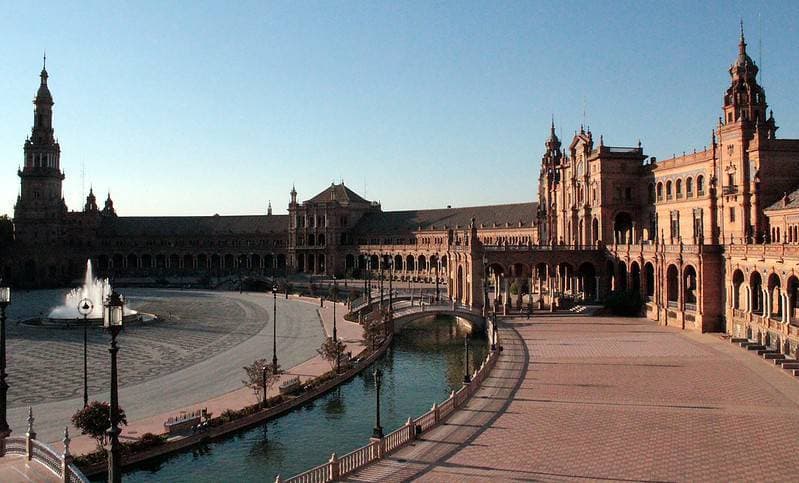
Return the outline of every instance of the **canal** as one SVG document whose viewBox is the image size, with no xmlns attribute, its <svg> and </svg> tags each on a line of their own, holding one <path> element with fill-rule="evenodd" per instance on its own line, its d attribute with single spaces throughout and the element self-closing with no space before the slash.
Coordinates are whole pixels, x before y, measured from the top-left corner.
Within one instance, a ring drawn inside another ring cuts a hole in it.
<svg viewBox="0 0 799 483">
<path fill-rule="evenodd" d="M 272 481 L 277 474 L 287 478 L 328 460 L 333 450 L 340 456 L 366 444 L 374 427 L 375 399 L 373 369 L 378 366 L 384 372 L 381 394 L 381 422 L 386 434 L 405 423 L 409 417 L 416 417 L 429 410 L 434 402 L 440 402 L 461 385 L 464 373 L 464 336 L 470 331 L 451 317 L 440 316 L 415 322 L 403 328 L 385 355 L 357 376 L 337 389 L 277 419 L 219 441 L 209 443 L 185 452 L 165 457 L 126 471 L 124 478 L 127 482 Z M 475 334 L 469 339 L 471 372 L 475 370 L 486 355 L 487 343 L 483 334 Z"/>
</svg>

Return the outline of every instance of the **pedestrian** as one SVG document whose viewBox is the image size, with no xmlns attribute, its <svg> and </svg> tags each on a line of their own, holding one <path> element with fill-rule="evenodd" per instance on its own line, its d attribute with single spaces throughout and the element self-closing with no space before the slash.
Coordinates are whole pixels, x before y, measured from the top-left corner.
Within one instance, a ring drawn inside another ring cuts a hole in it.
<svg viewBox="0 0 799 483">
<path fill-rule="evenodd" d="M 528 304 L 526 313 L 527 319 L 528 320 L 530 319 L 531 315 L 531 306 Z"/>
</svg>

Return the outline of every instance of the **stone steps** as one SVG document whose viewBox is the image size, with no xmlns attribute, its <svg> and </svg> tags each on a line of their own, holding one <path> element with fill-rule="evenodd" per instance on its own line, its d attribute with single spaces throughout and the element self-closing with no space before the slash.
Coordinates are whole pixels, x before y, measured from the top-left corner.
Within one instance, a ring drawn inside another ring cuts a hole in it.
<svg viewBox="0 0 799 483">
<path fill-rule="evenodd" d="M 744 338 L 731 338 L 730 342 L 738 345 L 746 350 L 754 352 L 768 361 L 773 361 L 774 364 L 789 372 L 793 376 L 799 378 L 799 360 L 789 358 L 778 350 L 771 349 L 763 345 Z"/>
</svg>

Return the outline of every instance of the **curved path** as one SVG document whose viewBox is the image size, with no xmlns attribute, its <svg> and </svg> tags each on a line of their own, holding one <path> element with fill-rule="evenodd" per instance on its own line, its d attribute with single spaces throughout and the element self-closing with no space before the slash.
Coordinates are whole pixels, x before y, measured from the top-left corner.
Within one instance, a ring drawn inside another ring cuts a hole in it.
<svg viewBox="0 0 799 483">
<path fill-rule="evenodd" d="M 153 290 L 143 291 L 129 290 L 131 305 L 137 309 L 156 312 L 169 318 L 165 322 L 126 328 L 119 337 L 120 401 L 130 421 L 196 404 L 242 387 L 243 367 L 258 358 L 272 358 L 272 297 L 262 294 Z M 26 427 L 27 407 L 15 396 L 22 386 L 31 385 L 35 387 L 29 397 L 36 397 L 33 407 L 39 439 L 50 442 L 58 440 L 71 416 L 82 404 L 82 331 L 19 327 L 10 336 L 8 369 L 12 395 L 8 421 L 15 433 L 20 434 Z M 278 298 L 278 358 L 282 367 L 293 367 L 315 356 L 325 334 L 315 305 L 292 299 Z M 95 329 L 90 342 L 90 399 L 107 400 L 109 373 L 108 335 Z M 72 393 L 72 398 L 46 397 L 47 390 L 57 394 Z"/>
<path fill-rule="evenodd" d="M 516 373 L 495 371 L 470 406 L 414 446 L 403 449 L 351 478 L 361 481 L 422 479 L 428 481 L 528 480 L 543 481 L 601 480 L 610 481 L 775 481 L 795 479 L 795 457 L 799 452 L 799 381 L 714 334 L 698 335 L 658 326 L 642 319 L 537 316 L 531 321 L 520 319 L 505 322 L 519 332 L 530 361 Z M 519 350 L 506 353 L 519 361 Z"/>
</svg>

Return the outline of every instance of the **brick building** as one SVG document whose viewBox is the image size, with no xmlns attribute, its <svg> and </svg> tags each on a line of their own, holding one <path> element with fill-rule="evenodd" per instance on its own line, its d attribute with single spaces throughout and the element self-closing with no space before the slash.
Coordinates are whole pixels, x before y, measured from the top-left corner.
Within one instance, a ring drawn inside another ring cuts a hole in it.
<svg viewBox="0 0 799 483">
<path fill-rule="evenodd" d="M 25 143 L 20 195 L 15 208 L 12 230 L 2 229 L 0 268 L 7 279 L 20 286 L 62 285 L 81 276 L 85 260 L 90 257 L 101 274 L 138 277 L 247 275 L 252 276 L 360 276 L 381 271 L 397 280 L 439 281 L 453 299 L 477 307 L 484 306 L 489 284 L 503 307 L 519 307 L 521 292 L 534 292 L 531 298 L 544 307 L 554 300 L 595 301 L 612 291 L 638 292 L 645 300 L 644 315 L 661 323 L 698 331 L 723 331 L 756 339 L 794 354 L 799 340 L 797 304 L 799 247 L 799 140 L 778 139 L 776 122 L 757 79 L 758 68 L 748 55 L 742 30 L 737 55 L 729 69 L 730 83 L 722 93 L 721 113 L 715 126 L 708 126 L 708 146 L 701 151 L 661 160 L 646 155 L 640 141 L 630 147 L 612 147 L 582 126 L 565 148 L 552 127 L 545 141 L 536 202 L 489 206 L 384 212 L 380 204 L 363 198 L 341 182 L 302 202 L 292 187 L 287 215 L 266 214 L 253 216 L 119 217 L 109 195 L 100 210 L 92 190 L 82 211 L 68 211 L 62 196 L 61 152 L 52 127 L 53 100 L 44 68 L 36 97 L 33 130 Z M 510 285 L 521 287 L 512 298 Z"/>
</svg>

